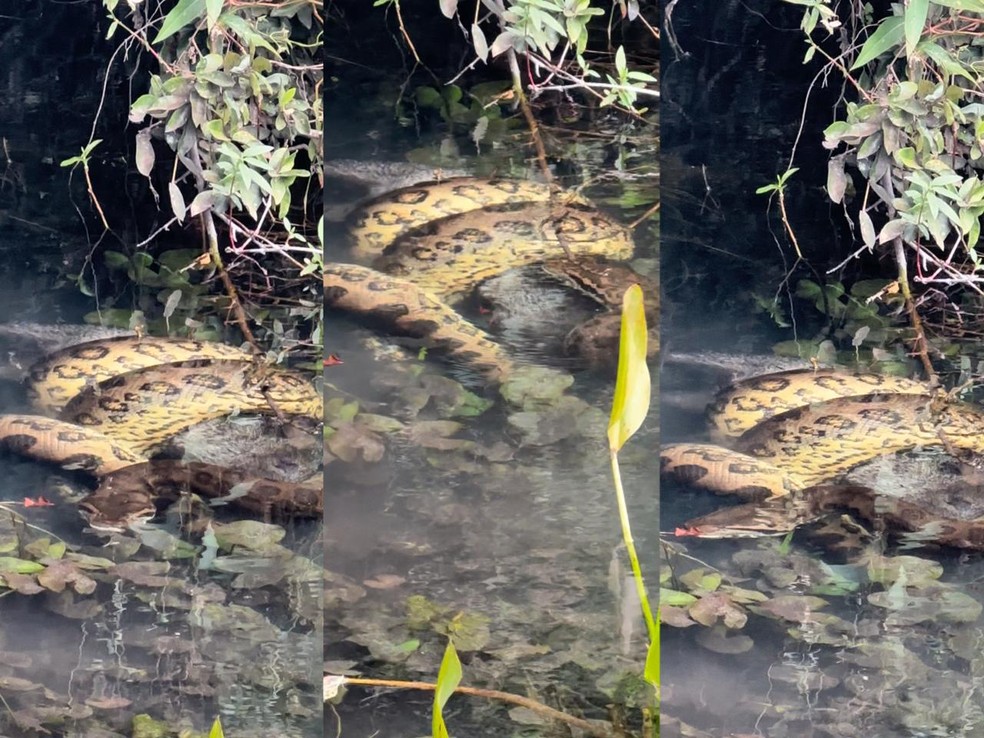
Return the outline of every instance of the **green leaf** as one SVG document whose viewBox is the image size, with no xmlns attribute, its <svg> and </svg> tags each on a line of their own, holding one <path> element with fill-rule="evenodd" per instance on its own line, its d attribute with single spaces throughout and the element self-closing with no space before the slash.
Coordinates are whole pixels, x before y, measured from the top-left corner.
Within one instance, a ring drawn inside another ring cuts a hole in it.
<svg viewBox="0 0 984 738">
<path fill-rule="evenodd" d="M 462 667 L 453 643 L 449 639 L 440 667 L 436 684 L 432 721 L 432 738 L 449 738 L 449 734 L 443 718 L 443 708 L 461 680 L 462 674 Z"/>
<path fill-rule="evenodd" d="M 212 725 L 207 738 L 224 738 L 224 734 L 219 717 L 216 718 Z"/>
<path fill-rule="evenodd" d="M 915 51 L 925 25 L 928 16 L 929 0 L 910 0 L 904 10 L 904 30 L 906 55 L 911 57 Z"/>
<path fill-rule="evenodd" d="M 211 30 L 215 25 L 222 11 L 224 0 L 205 0 L 207 24 L 208 29 Z"/>
<path fill-rule="evenodd" d="M 20 574 L 32 574 L 40 572 L 44 570 L 45 566 L 37 562 L 13 557 L 0 556 L 0 576 L 4 572 L 10 572 Z"/>
<path fill-rule="evenodd" d="M 617 452 L 642 424 L 648 412 L 650 403 L 651 382 L 646 360 L 647 352 L 647 329 L 642 289 L 639 285 L 633 285 L 626 290 L 623 299 L 621 330 L 616 385 L 608 432 L 609 445 L 612 452 Z"/>
<path fill-rule="evenodd" d="M 865 43 L 851 68 L 852 71 L 861 67 L 897 45 L 902 41 L 904 36 L 903 19 L 897 16 L 892 16 L 883 21 Z"/>
<path fill-rule="evenodd" d="M 194 23 L 206 12 L 206 0 L 179 0 L 173 9 L 166 16 L 160 30 L 152 43 L 159 44 L 185 27 Z"/>
</svg>

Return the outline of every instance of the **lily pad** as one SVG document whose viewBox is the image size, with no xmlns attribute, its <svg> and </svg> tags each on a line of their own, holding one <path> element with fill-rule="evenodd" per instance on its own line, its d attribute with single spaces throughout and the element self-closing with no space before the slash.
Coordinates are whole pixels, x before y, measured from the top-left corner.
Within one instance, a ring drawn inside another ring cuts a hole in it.
<svg viewBox="0 0 984 738">
<path fill-rule="evenodd" d="M 533 366 L 518 367 L 500 387 L 500 394 L 509 404 L 525 411 L 541 409 L 554 405 L 574 383 L 573 376 L 550 368 Z"/>
<path fill-rule="evenodd" d="M 712 626 L 721 621 L 725 627 L 731 629 L 740 629 L 747 623 L 747 614 L 741 607 L 735 604 L 727 594 L 721 593 L 712 593 L 702 597 L 688 609 L 690 616 L 699 623 L 706 626 Z"/>
<path fill-rule="evenodd" d="M 814 621 L 816 610 L 827 606 L 828 602 L 820 597 L 800 595 L 781 595 L 749 607 L 754 611 L 761 614 L 767 614 L 777 618 L 801 624 Z"/>
</svg>

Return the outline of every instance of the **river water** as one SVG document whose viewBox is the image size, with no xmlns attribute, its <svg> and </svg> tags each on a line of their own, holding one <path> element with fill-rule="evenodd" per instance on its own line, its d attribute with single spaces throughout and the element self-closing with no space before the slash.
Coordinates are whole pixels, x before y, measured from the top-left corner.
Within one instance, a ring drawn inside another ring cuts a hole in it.
<svg viewBox="0 0 984 738">
<path fill-rule="evenodd" d="M 984 729 L 982 686 L 981 556 L 869 539 L 832 518 L 825 528 L 800 531 L 787 543 L 778 538 L 718 541 L 675 538 L 671 532 L 686 520 L 728 504 L 724 499 L 667 484 L 662 491 L 664 604 L 663 655 L 664 735 L 731 736 L 976 736 Z M 672 35 L 664 35 L 662 272 L 665 304 L 662 341 L 670 352 L 720 351 L 743 355 L 768 355 L 776 342 L 799 339 L 809 346 L 823 321 L 807 302 L 789 296 L 800 279 L 814 280 L 852 251 L 852 236 L 825 196 L 826 154 L 819 145 L 836 90 L 815 85 L 807 106 L 803 95 L 818 67 L 803 64 L 798 7 L 754 1 L 701 8 L 696 4 L 674 4 Z M 730 373 L 667 360 L 661 378 L 662 442 L 708 440 L 702 408 Z M 793 256 L 774 202 L 754 193 L 786 170 L 797 141 L 796 167 L 786 197 L 790 220 L 816 273 L 801 265 L 792 271 Z M 785 325 L 778 325 L 762 307 L 777 303 Z M 850 270 L 829 278 L 851 278 Z"/>
</svg>

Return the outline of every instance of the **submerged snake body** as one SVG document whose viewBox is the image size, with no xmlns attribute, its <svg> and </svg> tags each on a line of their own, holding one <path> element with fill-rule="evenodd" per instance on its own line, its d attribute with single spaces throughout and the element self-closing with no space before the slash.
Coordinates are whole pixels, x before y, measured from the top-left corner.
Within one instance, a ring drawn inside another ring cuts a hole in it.
<svg viewBox="0 0 984 738">
<path fill-rule="evenodd" d="M 351 213 L 347 221 L 355 261 L 373 261 L 373 269 L 327 263 L 324 280 L 328 305 L 392 325 L 400 333 L 413 336 L 478 369 L 494 381 L 508 374 L 512 365 L 498 345 L 448 305 L 483 280 L 518 266 L 570 255 L 603 255 L 622 260 L 631 256 L 634 247 L 629 232 L 573 193 L 540 183 L 520 180 L 458 178 L 409 186 L 378 197 Z"/>
<path fill-rule="evenodd" d="M 200 422 L 239 411 L 245 412 L 298 414 L 320 419 L 323 413 L 322 397 L 306 377 L 294 372 L 258 367 L 246 361 L 216 360 L 193 365 L 171 364 L 144 368 L 111 378 L 83 391 L 67 404 L 60 414 L 61 419 L 78 425 L 97 428 L 141 453 L 146 452 L 174 435 Z"/>
<path fill-rule="evenodd" d="M 581 197 L 553 186 L 533 181 L 506 179 L 488 179 L 460 177 L 440 181 L 424 183 L 393 190 L 363 204 L 349 215 L 346 224 L 354 255 L 365 257 L 377 256 L 398 238 L 413 229 L 441 218 L 498 205 L 521 202 L 585 202 Z"/>
<path fill-rule="evenodd" d="M 677 534 L 707 537 L 748 537 L 788 531 L 836 507 L 846 507 L 870 519 L 877 516 L 887 528 L 918 533 L 919 540 L 969 547 L 984 546 L 984 521 L 959 521 L 935 514 L 916 503 L 900 499 L 885 500 L 867 486 L 820 485 L 871 459 L 919 447 L 940 447 L 984 453 L 984 410 L 964 403 L 952 402 L 927 394 L 924 385 L 828 372 L 815 376 L 810 372 L 794 373 L 794 384 L 785 384 L 790 372 L 740 382 L 740 394 L 730 388 L 721 397 L 742 397 L 745 403 L 715 402 L 709 410 L 713 420 L 716 413 L 756 413 L 780 409 L 782 401 L 803 396 L 816 397 L 810 381 L 824 393 L 836 388 L 850 393 L 857 387 L 874 386 L 891 393 L 837 397 L 779 413 L 755 424 L 733 441 L 733 450 L 706 444 L 672 444 L 661 449 L 661 475 L 720 494 L 735 494 L 757 502 L 713 513 L 688 522 Z M 732 431 L 736 425 L 720 422 L 717 430 Z M 795 386 L 797 391 L 783 391 Z"/>
<path fill-rule="evenodd" d="M 180 339 L 153 339 L 130 337 L 92 342 L 60 351 L 39 363 L 32 372 L 31 383 L 38 404 L 46 408 L 57 408 L 74 387 L 82 389 L 61 408 L 59 419 L 27 415 L 0 415 L 0 445 L 16 453 L 69 468 L 84 470 L 100 478 L 133 480 L 146 470 L 147 453 L 177 433 L 204 421 L 237 412 L 303 415 L 322 421 L 323 403 L 321 395 L 307 378 L 296 372 L 260 366 L 240 359 L 210 357 L 243 357 L 244 353 L 233 348 Z M 101 489 L 89 498 L 91 510 L 101 506 L 104 527 L 123 528 L 122 518 L 133 505 Z M 287 495 L 299 485 L 254 479 L 239 506 L 263 505 L 263 494 Z M 310 496 L 300 496 L 296 507 L 298 514 L 310 514 Z M 177 479 L 185 478 L 175 465 L 166 468 Z M 291 505 L 285 502 L 269 506 L 275 512 Z M 321 487 L 320 475 L 309 482 L 312 489 Z M 142 367 L 115 376 L 121 367 Z M 141 508 L 140 493 L 136 490 L 133 504 Z M 159 468 L 153 478 L 160 480 L 163 473 Z M 239 474 L 236 484 L 246 480 Z M 123 490 L 118 480 L 115 489 Z"/>
<path fill-rule="evenodd" d="M 909 379 L 869 373 L 848 374 L 830 369 L 803 369 L 775 373 L 745 379 L 734 383 L 717 394 L 707 411 L 713 440 L 720 441 L 727 438 L 736 438 L 755 426 L 771 417 L 796 408 L 843 397 L 868 395 L 873 393 L 910 394 L 926 394 L 927 384 Z"/>
<path fill-rule="evenodd" d="M 81 469 L 99 476 L 110 473 L 145 460 L 143 455 L 126 444 L 110 437 L 96 429 L 86 428 L 47 417 L 27 415 L 1 415 L 0 420 L 0 445 L 10 451 L 33 458 L 57 464 L 67 469 Z"/>
<path fill-rule="evenodd" d="M 910 543 L 931 543 L 976 550 L 984 549 L 984 520 L 952 517 L 948 511 L 936 509 L 937 505 L 912 502 L 902 498 L 886 497 L 869 487 L 854 485 L 832 484 L 813 487 L 802 493 L 724 509 L 692 520 L 677 531 L 677 535 L 707 538 L 746 538 L 785 534 L 802 525 L 810 523 L 833 511 L 846 510 L 856 514 L 879 529 L 902 535 Z"/>
<path fill-rule="evenodd" d="M 516 203 L 488 207 L 436 220 L 404 234 L 384 250 L 383 256 L 374 263 L 375 269 L 399 276 L 411 275 L 415 284 L 443 297 L 453 297 L 489 277 L 499 274 L 506 269 L 566 255 L 599 255 L 618 259 L 632 257 L 633 245 L 629 231 L 589 206 L 576 204 L 560 207 L 547 203 Z"/>
<path fill-rule="evenodd" d="M 421 289 L 411 282 L 356 265 L 328 263 L 324 270 L 325 305 L 370 319 L 383 321 L 406 335 L 426 341 L 428 346 L 443 351 L 451 358 L 468 363 L 494 381 L 511 371 L 512 363 L 500 346 L 481 330 L 464 320 L 443 301 Z"/>
<path fill-rule="evenodd" d="M 254 478 L 232 470 L 207 463 L 172 461 L 147 461 L 118 470 L 102 478 L 98 491 L 79 502 L 80 511 L 93 528 L 117 529 L 122 518 L 132 521 L 153 518 L 159 505 L 173 502 L 186 492 L 191 491 L 213 499 L 227 496 L 240 507 L 264 517 L 277 516 L 318 517 L 322 511 L 323 482 L 320 475 L 301 483 Z M 112 517 L 107 516 L 107 510 L 115 511 Z"/>
</svg>

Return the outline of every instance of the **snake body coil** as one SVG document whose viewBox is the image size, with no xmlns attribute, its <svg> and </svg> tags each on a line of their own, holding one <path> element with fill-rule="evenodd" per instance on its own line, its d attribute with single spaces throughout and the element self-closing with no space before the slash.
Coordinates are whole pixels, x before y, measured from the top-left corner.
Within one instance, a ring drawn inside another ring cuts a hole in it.
<svg viewBox="0 0 984 738">
<path fill-rule="evenodd" d="M 354 259 L 373 263 L 371 267 L 328 263 L 324 279 L 327 306 L 385 323 L 477 369 L 494 381 L 508 374 L 513 365 L 495 342 L 452 309 L 449 304 L 483 280 L 515 267 L 567 256 L 602 255 L 617 259 L 630 258 L 634 247 L 629 232 L 574 194 L 549 185 L 518 180 L 459 178 L 404 187 L 373 199 L 349 215 L 347 228 Z M 596 333 L 615 324 L 601 320 L 594 328 Z"/>
<path fill-rule="evenodd" d="M 984 410 L 930 395 L 925 384 L 870 375 L 804 371 L 779 373 L 744 380 L 721 392 L 708 411 L 717 436 L 731 436 L 748 427 L 731 441 L 732 449 L 706 444 L 670 444 L 661 450 L 661 476 L 721 494 L 735 494 L 757 502 L 718 512 L 688 523 L 678 534 L 711 537 L 743 537 L 785 531 L 835 506 L 849 507 L 863 514 L 881 509 L 888 525 L 909 519 L 922 530 L 938 530 L 937 542 L 964 545 L 979 538 L 984 544 L 984 532 L 973 531 L 959 521 L 936 519 L 916 504 L 902 501 L 881 502 L 871 490 L 851 486 L 857 499 L 845 506 L 849 494 L 843 487 L 817 486 L 870 459 L 919 447 L 940 447 L 984 453 Z M 894 525 L 904 530 L 916 528 Z"/>
<path fill-rule="evenodd" d="M 59 418 L 28 415 L 0 415 L 0 443 L 10 451 L 72 469 L 81 469 L 105 480 L 117 479 L 111 489 L 121 490 L 119 479 L 133 480 L 148 470 L 147 454 L 172 436 L 204 421 L 238 412 L 303 415 L 322 421 L 323 405 L 321 394 L 306 377 L 296 372 L 257 365 L 236 348 L 184 339 L 126 337 L 100 340 L 63 349 L 43 359 L 30 372 L 29 384 L 35 403 L 42 411 L 58 411 Z M 88 498 L 88 510 L 102 509 L 102 521 L 113 523 L 133 506 L 144 510 L 148 505 L 131 483 L 129 490 L 136 495 L 132 504 L 101 489 Z M 290 507 L 289 492 L 299 485 L 255 479 L 244 497 L 246 506 L 261 504 L 260 494 L 279 494 L 280 504 L 272 506 L 273 511 Z M 297 499 L 298 514 L 309 514 L 311 506 L 308 497 Z M 199 464 L 198 472 L 215 480 L 217 472 Z M 174 465 L 166 467 L 166 473 L 182 479 Z M 165 473 L 157 468 L 153 477 L 159 481 Z M 221 494 L 223 485 L 213 486 L 214 494 Z M 321 476 L 310 483 L 321 489 Z"/>
</svg>

